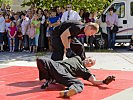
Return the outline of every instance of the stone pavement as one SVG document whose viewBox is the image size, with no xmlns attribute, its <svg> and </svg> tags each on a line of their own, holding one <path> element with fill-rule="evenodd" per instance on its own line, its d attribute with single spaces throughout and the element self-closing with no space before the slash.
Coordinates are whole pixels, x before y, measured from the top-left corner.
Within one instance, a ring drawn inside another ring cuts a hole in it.
<svg viewBox="0 0 133 100">
<path fill-rule="evenodd" d="M 97 69 L 101 69 L 114 70 L 118 70 L 133 71 L 133 51 L 117 51 L 119 52 L 115 51 L 117 52 L 104 52 L 106 53 L 102 52 L 103 53 L 99 52 L 86 52 L 86 55 L 92 57 L 96 59 L 96 65 L 91 68 Z M 35 58 L 36 60 L 37 56 L 46 57 L 50 58 L 51 53 L 50 52 L 40 53 L 35 54 L 26 52 L 17 52 L 11 53 L 7 52 L 3 52 L 1 53 L 0 51 L 0 68 L 2 68 L 10 66 L 36 66 Z"/>
</svg>

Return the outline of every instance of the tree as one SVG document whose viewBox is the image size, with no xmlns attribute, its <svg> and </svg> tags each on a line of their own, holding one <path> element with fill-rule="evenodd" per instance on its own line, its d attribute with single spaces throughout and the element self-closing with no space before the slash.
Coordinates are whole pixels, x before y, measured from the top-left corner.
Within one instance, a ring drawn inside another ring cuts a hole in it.
<svg viewBox="0 0 133 100">
<path fill-rule="evenodd" d="M 0 7 L 2 4 L 3 3 L 7 5 L 8 4 L 12 4 L 12 0 L 0 0 Z"/>
<path fill-rule="evenodd" d="M 38 8 L 46 8 L 50 9 L 51 7 L 60 6 L 66 6 L 66 5 L 71 3 L 72 4 L 74 8 L 72 9 L 77 10 L 78 10 L 82 8 L 85 9 L 89 10 L 90 12 L 101 11 L 105 9 L 105 7 L 107 7 L 110 3 L 112 0 L 28 0 L 30 1 L 24 0 L 22 4 L 22 6 L 26 6 L 25 5 L 29 6 L 33 5 Z"/>
</svg>

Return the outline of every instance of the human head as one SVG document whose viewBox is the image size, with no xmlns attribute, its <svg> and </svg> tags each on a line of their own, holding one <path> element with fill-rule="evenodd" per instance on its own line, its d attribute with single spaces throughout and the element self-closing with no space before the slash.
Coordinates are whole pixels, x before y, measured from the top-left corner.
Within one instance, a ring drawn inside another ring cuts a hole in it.
<svg viewBox="0 0 133 100">
<path fill-rule="evenodd" d="M 91 67 L 95 65 L 96 61 L 95 59 L 90 57 L 86 57 L 84 61 L 83 59 L 83 63 L 85 67 Z"/>
<path fill-rule="evenodd" d="M 44 15 L 47 15 L 48 11 L 48 9 L 44 9 Z"/>
<path fill-rule="evenodd" d="M 73 5 L 69 4 L 65 7 L 67 7 L 67 11 L 68 11 L 72 10 L 72 6 Z"/>
<path fill-rule="evenodd" d="M 35 27 L 34 26 L 33 22 L 29 24 L 31 27 Z"/>
<path fill-rule="evenodd" d="M 21 16 L 23 20 L 26 18 L 26 14 L 24 13 L 22 13 Z"/>
<path fill-rule="evenodd" d="M 33 16 L 34 20 L 38 20 L 38 14 L 34 14 L 34 18 Z"/>
<path fill-rule="evenodd" d="M 114 8 L 112 7 L 108 9 L 110 10 L 109 11 L 110 15 L 112 15 L 114 11 Z"/>
<path fill-rule="evenodd" d="M 43 9 L 42 8 L 38 8 L 36 12 L 37 14 L 42 15 L 43 15 Z"/>
<path fill-rule="evenodd" d="M 18 13 L 15 13 L 14 15 L 14 19 L 17 20 L 19 19 L 19 17 Z"/>
<path fill-rule="evenodd" d="M 5 16 L 5 20 L 10 19 L 10 15 L 6 14 Z"/>
<path fill-rule="evenodd" d="M 99 25 L 96 23 L 90 23 L 86 25 L 84 29 L 85 34 L 86 36 L 90 36 L 96 34 L 99 30 Z"/>
<path fill-rule="evenodd" d="M 57 6 L 56 9 L 57 14 L 58 14 L 62 11 L 61 10 L 60 6 Z"/>
<path fill-rule="evenodd" d="M 16 26 L 16 23 L 12 21 L 10 25 L 12 27 Z"/>
<path fill-rule="evenodd" d="M 52 10 L 51 12 L 51 16 L 54 17 L 56 16 L 56 10 Z"/>
</svg>

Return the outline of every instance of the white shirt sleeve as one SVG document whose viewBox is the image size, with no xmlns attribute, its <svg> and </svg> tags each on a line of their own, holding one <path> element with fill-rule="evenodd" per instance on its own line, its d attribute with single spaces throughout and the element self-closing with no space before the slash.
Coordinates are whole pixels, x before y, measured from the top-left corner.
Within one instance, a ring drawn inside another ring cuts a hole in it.
<svg viewBox="0 0 133 100">
<path fill-rule="evenodd" d="M 45 20 L 45 16 L 43 14 L 41 24 L 44 24 Z"/>
<path fill-rule="evenodd" d="M 65 21 L 66 13 L 67 12 L 64 12 L 61 18 L 61 23 Z"/>
<path fill-rule="evenodd" d="M 81 20 L 81 18 L 77 12 L 75 10 L 75 17 L 73 17 L 77 20 Z"/>
</svg>

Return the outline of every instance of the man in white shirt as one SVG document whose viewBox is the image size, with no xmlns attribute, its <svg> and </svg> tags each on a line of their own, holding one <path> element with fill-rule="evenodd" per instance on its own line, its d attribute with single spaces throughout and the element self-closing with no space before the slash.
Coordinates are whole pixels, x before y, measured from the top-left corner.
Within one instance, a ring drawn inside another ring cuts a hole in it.
<svg viewBox="0 0 133 100">
<path fill-rule="evenodd" d="M 67 6 L 67 11 L 64 12 L 61 18 L 61 22 L 63 22 L 69 20 L 79 20 L 80 22 L 81 18 L 77 12 L 73 10 L 72 11 L 72 6 L 73 5 L 69 4 Z"/>
<path fill-rule="evenodd" d="M 23 12 L 21 16 L 23 20 L 21 25 L 23 38 L 23 43 L 24 49 L 28 49 L 28 45 L 29 47 L 28 43 L 29 44 L 28 42 L 29 38 L 27 34 L 28 26 L 30 23 L 30 21 L 28 17 L 26 17 L 26 13 L 25 15 Z"/>
<path fill-rule="evenodd" d="M 4 51 L 3 46 L 3 41 L 5 29 L 5 20 L 3 16 L 3 14 L 4 13 L 0 12 L 0 50 L 1 52 Z"/>
</svg>

